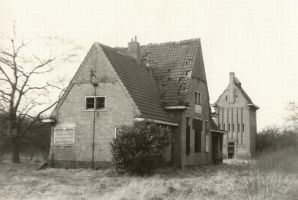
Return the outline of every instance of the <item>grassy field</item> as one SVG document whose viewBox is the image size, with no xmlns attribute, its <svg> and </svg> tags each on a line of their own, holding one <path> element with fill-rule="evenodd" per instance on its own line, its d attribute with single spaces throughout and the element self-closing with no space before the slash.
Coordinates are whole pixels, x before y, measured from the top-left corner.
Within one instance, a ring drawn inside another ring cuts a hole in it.
<svg viewBox="0 0 298 200">
<path fill-rule="evenodd" d="M 261 157 L 256 161 L 247 162 L 231 160 L 220 165 L 216 166 L 203 166 L 185 170 L 173 169 L 166 169 L 157 171 L 154 176 L 142 177 L 123 175 L 118 175 L 112 170 L 99 170 L 93 171 L 89 169 L 48 169 L 37 171 L 37 164 L 14 164 L 4 163 L 0 165 L 0 199 L 73 199 L 89 199 L 142 200 L 181 199 L 185 200 L 192 199 L 223 199 L 227 200 L 248 199 L 298 199 L 298 153 L 290 149 L 290 152 L 272 154 Z"/>
</svg>

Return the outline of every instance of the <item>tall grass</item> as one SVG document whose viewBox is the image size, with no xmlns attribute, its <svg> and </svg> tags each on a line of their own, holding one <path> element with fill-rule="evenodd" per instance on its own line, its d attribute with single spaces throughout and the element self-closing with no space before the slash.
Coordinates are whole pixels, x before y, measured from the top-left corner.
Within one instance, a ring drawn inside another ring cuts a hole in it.
<svg viewBox="0 0 298 200">
<path fill-rule="evenodd" d="M 239 174 L 239 177 L 241 181 L 245 198 L 250 200 L 254 200 L 279 199 L 290 199 L 289 196 L 293 196 L 289 186 L 285 188 L 284 186 L 288 178 L 298 173 L 298 148 L 292 147 L 293 148 L 283 149 L 279 151 L 268 152 L 264 152 L 257 156 L 256 160 L 249 162 Z"/>
</svg>

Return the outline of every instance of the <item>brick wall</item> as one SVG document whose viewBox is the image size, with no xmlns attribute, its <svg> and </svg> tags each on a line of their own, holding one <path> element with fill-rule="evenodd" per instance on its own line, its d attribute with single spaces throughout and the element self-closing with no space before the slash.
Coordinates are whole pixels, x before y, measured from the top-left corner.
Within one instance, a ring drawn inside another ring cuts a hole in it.
<svg viewBox="0 0 298 200">
<path fill-rule="evenodd" d="M 235 142 L 235 157 L 241 158 L 245 158 L 250 157 L 254 154 L 256 143 L 255 144 L 256 136 L 256 111 L 248 106 L 247 105 L 247 101 L 238 88 L 234 86 L 234 95 L 237 96 L 234 102 L 229 102 L 230 94 L 230 88 L 225 90 L 218 101 L 215 111 L 218 115 L 217 120 L 217 125 L 220 125 L 220 128 L 223 129 L 223 124 L 225 124 L 225 129 L 229 132 L 224 136 L 223 149 L 224 157 L 227 158 L 227 154 L 228 142 Z M 228 131 L 228 124 L 230 124 L 230 131 Z M 232 124 L 234 124 L 234 131 L 232 131 Z M 238 128 L 238 123 L 240 126 L 240 131 Z M 244 132 L 242 130 L 244 124 Z M 225 98 L 228 96 L 228 99 Z"/>
<path fill-rule="evenodd" d="M 96 89 L 96 96 L 105 96 L 105 108 L 102 110 L 95 111 L 95 152 L 94 157 L 96 161 L 106 162 L 111 160 L 111 155 L 109 142 L 115 137 L 115 127 L 127 124 L 132 124 L 134 116 L 138 115 L 139 112 L 118 77 L 100 49 L 92 48 L 73 80 L 71 84 L 71 88 L 67 93 L 66 97 L 56 113 L 57 123 L 55 127 L 62 127 L 68 124 L 75 124 L 75 140 L 74 145 L 61 147 L 53 145 L 53 133 L 52 135 L 52 139 L 50 159 L 53 158 L 57 161 L 91 161 L 92 155 L 93 115 L 94 117 L 94 112 L 85 109 L 85 96 L 94 96 L 94 87 L 90 83 L 90 69 L 95 69 L 96 76 L 99 83 L 98 87 Z"/>
</svg>

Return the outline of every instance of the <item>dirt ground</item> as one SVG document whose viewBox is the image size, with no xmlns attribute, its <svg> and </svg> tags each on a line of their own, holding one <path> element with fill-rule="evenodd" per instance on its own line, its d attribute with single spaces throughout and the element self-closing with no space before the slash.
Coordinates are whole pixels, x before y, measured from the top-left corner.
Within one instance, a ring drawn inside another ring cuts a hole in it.
<svg viewBox="0 0 298 200">
<path fill-rule="evenodd" d="M 250 171 L 244 163 L 238 162 L 230 161 L 216 166 L 203 166 L 184 170 L 171 168 L 157 171 L 153 176 L 142 177 L 123 175 L 119 175 L 111 169 L 107 170 L 75 169 L 55 169 L 49 168 L 41 171 L 36 170 L 39 164 L 13 164 L 5 163 L 0 165 L 0 200 L 15 199 L 75 199 L 73 200 L 92 199 L 138 200 L 185 199 L 237 199 L 297 199 L 298 193 L 298 174 L 286 174 L 272 173 L 263 177 L 259 173 L 257 176 Z"/>
</svg>

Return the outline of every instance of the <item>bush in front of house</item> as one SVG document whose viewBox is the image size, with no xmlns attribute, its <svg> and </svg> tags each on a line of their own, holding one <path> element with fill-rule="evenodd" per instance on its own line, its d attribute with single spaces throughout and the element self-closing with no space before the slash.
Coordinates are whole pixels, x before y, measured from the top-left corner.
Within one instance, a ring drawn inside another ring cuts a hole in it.
<svg viewBox="0 0 298 200">
<path fill-rule="evenodd" d="M 139 121 L 130 126 L 122 126 L 119 130 L 116 137 L 110 144 L 113 157 L 112 162 L 114 167 L 117 171 L 121 173 L 125 172 L 140 175 L 149 174 L 155 169 L 161 166 L 165 163 L 165 149 L 169 143 L 169 129 L 158 125 L 150 121 Z"/>
</svg>

